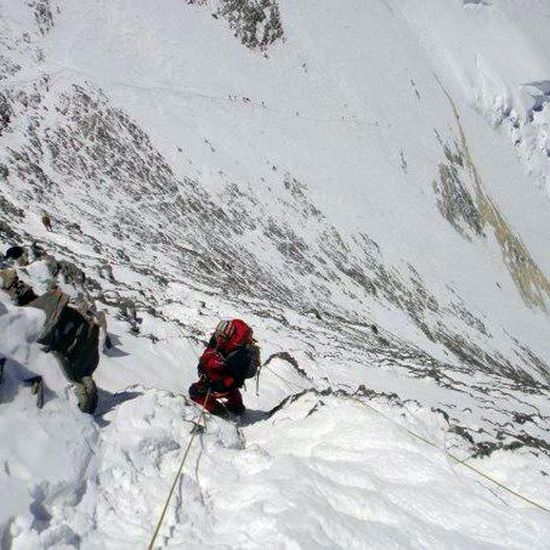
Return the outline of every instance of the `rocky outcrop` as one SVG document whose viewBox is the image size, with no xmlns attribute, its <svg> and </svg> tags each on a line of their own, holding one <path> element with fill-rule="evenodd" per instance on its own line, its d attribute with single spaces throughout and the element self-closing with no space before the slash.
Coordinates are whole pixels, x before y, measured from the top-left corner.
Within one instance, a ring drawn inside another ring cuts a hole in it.
<svg viewBox="0 0 550 550">
<path fill-rule="evenodd" d="M 37 297 L 30 285 L 19 279 L 19 278 L 15 269 L 6 269 L 1 271 L 0 272 L 0 288 L 7 292 L 7 293 L 15 304 L 19 306 L 23 306 L 28 304 L 33 301 Z"/>
<path fill-rule="evenodd" d="M 278 5 L 276 0 L 218 0 L 219 5 L 216 14 L 226 19 L 235 36 L 247 47 L 251 49 L 264 49 L 283 37 L 283 29 Z"/>
<path fill-rule="evenodd" d="M 108 345 L 107 320 L 104 312 L 98 312 L 95 306 L 88 297 L 84 272 L 71 263 L 62 261 L 57 262 L 53 256 L 43 254 L 37 245 L 30 247 L 15 247 L 18 261 L 25 255 L 25 261 L 16 267 L 0 270 L 0 286 L 10 297 L 15 305 L 30 307 L 44 311 L 45 321 L 37 340 L 46 352 L 51 352 L 56 358 L 66 377 L 73 383 L 78 400 L 79 408 L 84 412 L 93 413 L 98 403 L 98 394 L 92 376 L 99 363 L 100 346 Z M 38 271 L 41 275 L 37 281 L 37 286 L 51 288 L 38 297 L 32 285 L 24 281 L 32 281 L 33 270 L 36 266 L 33 261 L 40 265 Z M 42 383 L 40 376 L 35 378 L 40 383 L 39 400 L 43 404 Z M 73 298 L 58 288 L 59 284 L 72 293 Z M 46 281 L 42 278 L 48 272 L 50 279 Z"/>
<path fill-rule="evenodd" d="M 453 110 L 458 134 L 452 147 L 442 142 L 441 138 L 437 136 L 444 150 L 446 161 L 440 164 L 440 179 L 433 184 L 435 192 L 439 195 L 438 204 L 442 214 L 463 236 L 467 236 L 463 228 L 464 223 L 479 238 L 485 237 L 488 230 L 492 230 L 501 250 L 503 262 L 513 279 L 519 293 L 526 304 L 546 311 L 550 302 L 550 281 L 538 265 L 527 248 L 488 193 L 469 149 L 468 142 L 456 105 L 447 90 L 441 86 Z"/>
</svg>

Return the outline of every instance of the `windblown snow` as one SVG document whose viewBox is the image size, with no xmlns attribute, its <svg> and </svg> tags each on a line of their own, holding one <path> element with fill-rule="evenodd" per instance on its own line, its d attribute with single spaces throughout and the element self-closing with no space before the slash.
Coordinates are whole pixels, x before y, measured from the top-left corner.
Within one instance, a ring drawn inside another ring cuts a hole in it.
<svg viewBox="0 0 550 550">
<path fill-rule="evenodd" d="M 153 548 L 546 548 L 550 539 L 550 255 L 550 3 L 546 0 L 346 0 L 341 2 L 284 0 L 28 0 L 0 0 L 0 250 L 35 242 L 85 276 L 81 288 L 106 314 L 113 347 L 103 353 L 94 377 L 100 392 L 96 414 L 82 414 L 55 358 L 35 342 L 45 320 L 39 309 L 15 306 L 0 289 L 0 361 L 4 360 L 0 386 L 0 549 L 148 547 L 175 478 L 177 482 Z M 239 421 L 206 416 L 187 397 L 188 386 L 196 380 L 196 361 L 218 319 L 243 318 L 254 328 L 265 366 L 243 393 L 248 413 Z M 37 260 L 17 272 L 39 295 L 52 285 L 46 264 Z M 45 383 L 44 406 L 40 410 L 26 380 L 39 374 Z M 53 231 L 48 233 L 39 220 L 45 210 L 53 217 Z M 73 296 L 75 289 L 60 279 L 61 288 Z M 180 478 L 175 477 L 191 440 Z"/>
</svg>

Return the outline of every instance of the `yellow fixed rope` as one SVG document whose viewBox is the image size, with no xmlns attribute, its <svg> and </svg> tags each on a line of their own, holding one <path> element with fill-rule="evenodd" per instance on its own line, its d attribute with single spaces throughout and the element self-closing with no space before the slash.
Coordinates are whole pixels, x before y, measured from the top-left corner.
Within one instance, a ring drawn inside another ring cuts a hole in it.
<svg viewBox="0 0 550 550">
<path fill-rule="evenodd" d="M 476 468 L 470 464 L 466 463 L 466 459 L 461 459 L 447 450 L 440 447 L 435 443 L 420 435 L 406 427 L 360 399 L 354 396 L 345 396 L 356 401 L 373 411 L 417 439 L 431 446 L 440 450 L 458 464 L 470 469 L 484 478 L 505 490 L 511 494 L 540 509 L 546 512 L 550 513 L 550 508 L 547 507 L 533 500 L 510 488 L 487 474 Z"/>
<path fill-rule="evenodd" d="M 168 507 L 176 486 L 181 474 L 188 455 L 196 435 L 199 430 L 201 421 L 204 420 L 206 411 L 205 407 L 210 395 L 210 388 L 206 395 L 205 401 L 202 407 L 201 414 L 199 421 L 198 426 L 193 429 L 192 433 L 182 459 L 177 473 L 172 484 L 170 491 L 165 503 L 151 540 L 148 546 L 148 550 L 153 550 L 155 543 L 161 527 L 164 521 Z"/>
<path fill-rule="evenodd" d="M 342 397 L 356 401 L 365 407 L 392 423 L 405 432 L 428 445 L 438 449 L 458 464 L 468 468 L 482 477 L 498 486 L 520 499 L 550 514 L 550 508 L 512 489 L 485 473 L 471 465 L 466 463 L 466 459 L 461 459 L 446 450 L 442 448 L 432 441 L 420 435 L 391 418 L 362 400 L 355 396 L 343 395 Z M 265 366 L 270 372 L 288 384 L 290 383 L 267 366 Z M 293 386 L 300 387 L 303 391 L 309 388 L 302 387 L 292 381 Z"/>
</svg>

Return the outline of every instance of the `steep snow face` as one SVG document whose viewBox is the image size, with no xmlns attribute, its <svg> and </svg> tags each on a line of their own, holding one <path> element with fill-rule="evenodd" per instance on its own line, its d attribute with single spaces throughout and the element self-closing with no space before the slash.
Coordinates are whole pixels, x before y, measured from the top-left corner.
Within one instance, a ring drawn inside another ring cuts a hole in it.
<svg viewBox="0 0 550 550">
<path fill-rule="evenodd" d="M 451 73 L 457 87 L 488 122 L 507 134 L 532 181 L 538 183 L 548 198 L 550 191 L 549 169 L 550 165 L 549 119 L 550 113 L 550 91 L 548 77 L 550 66 L 548 55 L 550 44 L 547 30 L 550 11 L 545 1 L 532 2 L 513 0 L 502 1 L 464 2 L 465 9 L 456 1 L 453 9 L 441 10 L 438 2 L 399 2 L 402 13 L 416 30 L 422 42 L 429 52 L 439 72 Z"/>
<path fill-rule="evenodd" d="M 77 263 L 87 274 L 86 291 L 109 311 L 116 349 L 103 357 L 96 378 L 102 391 L 96 419 L 79 417 L 55 362 L 32 342 L 42 320 L 34 313 L 0 301 L 0 353 L 7 359 L 0 403 L 3 473 L 0 483 L 15 496 L 9 506 L 0 504 L 1 544 L 27 547 L 87 544 L 91 547 L 144 544 L 155 523 L 187 437 L 188 423 L 198 413 L 182 397 L 195 375 L 196 355 L 219 317 L 244 316 L 254 327 L 266 358 L 277 354 L 261 381 L 259 398 L 250 387 L 245 399 L 256 410 L 266 410 L 305 388 L 353 393 L 376 402 L 444 447 L 481 464 L 481 468 L 541 502 L 548 493 L 550 349 L 548 343 L 550 285 L 547 117 L 549 67 L 546 2 L 490 2 L 391 0 L 305 3 L 292 0 L 181 0 L 152 1 L 35 0 L 24 3 L 0 0 L 0 243 L 37 240 L 58 257 Z M 193 482 L 198 456 L 193 453 L 162 540 L 168 543 L 218 544 L 257 546 L 260 539 L 279 546 L 353 545 L 353 532 L 363 533 L 356 546 L 506 545 L 543 547 L 548 535 L 541 510 L 532 512 L 501 491 L 498 498 L 446 463 L 440 451 L 415 445 L 340 396 L 331 396 L 316 406 L 307 395 L 267 419 L 256 412 L 240 432 L 216 422 L 201 440 L 206 472 Z M 37 412 L 23 380 L 40 372 L 49 388 L 44 410 Z M 43 438 L 12 430 L 28 420 L 32 429 L 51 438 L 48 463 L 41 463 Z M 251 518 L 232 533 L 235 493 Z M 54 233 L 47 233 L 39 222 L 42 208 L 54 217 Z M 39 268 L 32 265 L 23 276 L 40 285 Z M 312 509 L 305 522 L 292 520 L 299 508 Z M 451 486 L 461 506 L 441 493 Z"/>
<path fill-rule="evenodd" d="M 544 547 L 550 532 L 545 512 L 529 506 L 450 460 L 441 450 L 453 446 L 451 432 L 434 448 L 406 433 L 409 428 L 426 437 L 441 431 L 441 419 L 434 413 L 410 403 L 405 409 L 382 398 L 350 397 L 344 393 L 305 391 L 286 400 L 268 413 L 256 409 L 270 407 L 307 381 L 280 361 L 263 375 L 261 397 L 251 392 L 245 397 L 251 408 L 242 427 L 210 417 L 206 431 L 196 434 L 155 547 L 299 547 L 384 548 L 391 546 L 410 548 L 440 547 Z M 51 400 L 39 413 L 28 395 L 20 395 L 10 406 L 2 405 L 2 460 L 7 470 L 0 480 L 2 492 L 15 496 L 2 506 L 3 545 L 16 548 L 82 547 L 129 548 L 146 545 L 150 538 L 195 426 L 202 422 L 198 408 L 191 406 L 181 394 L 135 385 L 102 397 L 102 406 L 95 420 L 77 413 L 67 398 Z M 500 451 L 487 460 L 470 459 L 468 464 L 483 470 L 537 500 L 543 500 L 550 487 L 546 477 L 533 487 L 533 465 L 546 468 L 544 460 Z M 45 357 L 26 341 L 32 322 L 32 310 L 13 310 L 0 319 L 19 329 L 20 339 L 9 338 L 15 347 L 44 361 Z M 133 364 L 142 371 L 146 361 L 144 342 L 131 347 Z M 23 425 L 28 437 L 16 437 L 7 429 L 15 424 Z M 103 369 L 121 368 L 112 357 L 104 359 Z M 9 385 L 22 373 L 11 368 Z M 38 451 L 43 458 L 38 468 L 33 457 Z M 188 361 L 190 349 L 178 351 Z M 37 370 L 37 358 L 26 363 Z"/>
<path fill-rule="evenodd" d="M 357 319 L 372 318 L 384 324 L 401 313 L 400 325 L 431 349 L 431 341 L 447 347 L 462 333 L 476 343 L 487 338 L 476 328 L 485 325 L 494 338 L 481 347 L 492 356 L 499 352 L 513 361 L 521 351 L 510 336 L 519 337 L 535 356 L 548 353 L 539 329 L 540 316 L 529 308 L 546 311 L 549 293 L 547 257 L 539 233 L 522 233 L 514 222 L 534 224 L 537 231 L 546 232 L 548 204 L 522 192 L 520 209 L 496 192 L 526 178 L 513 150 L 476 116 L 458 93 L 453 99 L 449 70 L 434 77 L 432 62 L 398 7 L 383 3 L 367 8 L 357 1 L 344 10 L 325 2 L 321 8 L 281 4 L 278 19 L 282 33 L 266 51 L 248 49 L 209 14 L 208 5 L 167 2 L 162 12 L 150 1 L 137 10 L 120 1 L 100 11 L 95 2 L 66 2 L 49 5 L 34 51 L 38 58 L 6 79 L 6 115 L 4 171 L 13 188 L 9 195 L 16 206 L 35 196 L 69 224 L 78 218 L 77 238 L 84 239 L 107 261 L 124 264 L 126 257 L 140 264 L 144 246 L 152 257 L 163 258 L 159 269 L 163 277 L 185 276 L 209 286 L 223 286 L 226 293 L 277 302 L 302 312 L 314 309 Z M 465 309 L 480 321 L 473 324 L 457 311 Z M 33 120 L 32 126 L 16 124 L 17 120 Z M 30 57 L 26 46 L 18 53 Z"/>
<path fill-rule="evenodd" d="M 444 457 L 411 438 L 407 439 L 394 424 L 377 416 L 360 404 L 331 396 L 323 397 L 307 394 L 271 416 L 269 421 L 256 423 L 236 431 L 223 422 L 212 421 L 208 432 L 189 458 L 188 475 L 180 488 L 162 535 L 170 534 L 170 545 L 198 548 L 218 545 L 222 547 L 319 547 L 364 548 L 453 546 L 463 548 L 509 540 L 522 547 L 540 544 L 549 533 L 541 511 L 503 507 L 489 500 L 485 488 L 477 484 L 463 471 L 456 471 Z M 148 392 L 138 400 L 122 406 L 114 421 L 105 432 L 119 431 L 120 447 L 107 452 L 105 464 L 109 466 L 105 510 L 109 503 L 130 502 L 123 517 L 100 514 L 99 532 L 109 529 L 108 535 L 124 533 L 115 544 L 129 548 L 147 538 L 148 532 L 132 522 L 136 516 L 155 521 L 155 511 L 143 505 L 157 500 L 142 493 L 155 487 L 155 479 L 142 480 L 147 471 L 142 465 L 161 464 L 161 471 L 173 472 L 176 466 L 171 448 L 177 448 L 182 441 L 181 421 L 169 421 L 174 414 L 183 415 L 171 405 L 172 398 Z M 127 454 L 133 455 L 141 475 L 128 469 Z M 134 421 L 143 412 L 151 421 L 147 424 Z M 134 433 L 128 438 L 127 425 L 133 425 Z"/>
</svg>

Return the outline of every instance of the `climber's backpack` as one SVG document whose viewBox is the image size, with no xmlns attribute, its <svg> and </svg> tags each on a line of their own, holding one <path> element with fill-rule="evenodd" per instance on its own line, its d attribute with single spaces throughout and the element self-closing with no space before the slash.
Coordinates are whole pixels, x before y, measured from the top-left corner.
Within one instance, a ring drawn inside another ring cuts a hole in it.
<svg viewBox="0 0 550 550">
<path fill-rule="evenodd" d="M 225 366 L 224 370 L 234 378 L 240 386 L 245 379 L 254 377 L 258 369 L 260 361 L 259 356 L 259 349 L 255 344 L 253 338 L 253 331 L 245 322 L 239 319 L 235 319 L 228 321 L 221 321 L 217 326 L 214 333 L 214 338 L 216 349 L 224 358 Z"/>
</svg>

